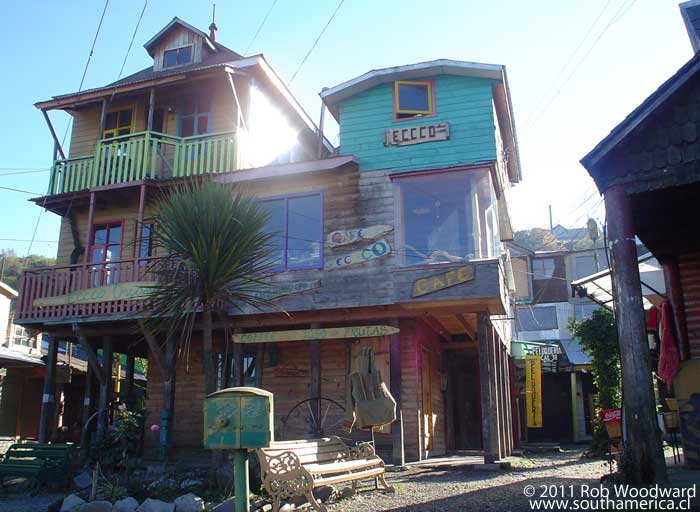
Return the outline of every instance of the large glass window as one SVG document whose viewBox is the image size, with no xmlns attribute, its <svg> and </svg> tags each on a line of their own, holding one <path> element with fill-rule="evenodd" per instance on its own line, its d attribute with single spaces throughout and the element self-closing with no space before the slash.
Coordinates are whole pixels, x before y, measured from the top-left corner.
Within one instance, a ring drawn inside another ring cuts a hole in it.
<svg viewBox="0 0 700 512">
<path fill-rule="evenodd" d="M 322 268 L 322 197 L 320 193 L 314 193 L 261 200 L 259 205 L 269 213 L 265 230 L 272 235 L 271 246 L 271 254 L 274 264 L 274 270 L 296 270 Z"/>
<path fill-rule="evenodd" d="M 122 222 L 118 221 L 100 224 L 95 224 L 93 230 L 93 236 L 91 246 L 91 262 L 95 271 L 94 278 L 94 285 L 113 284 L 118 281 L 118 263 L 109 263 L 120 260 L 121 255 L 122 237 Z"/>
<path fill-rule="evenodd" d="M 396 244 L 397 252 L 405 265 L 468 261 L 474 259 L 497 257 L 501 247 L 495 208 L 495 198 L 488 171 L 460 171 L 458 172 L 434 173 L 415 176 L 396 177 L 394 181 L 398 219 Z"/>
<path fill-rule="evenodd" d="M 551 306 L 545 307 L 522 307 L 517 309 L 517 317 L 519 330 L 524 331 L 532 331 L 558 329 L 556 311 L 556 307 Z"/>
</svg>

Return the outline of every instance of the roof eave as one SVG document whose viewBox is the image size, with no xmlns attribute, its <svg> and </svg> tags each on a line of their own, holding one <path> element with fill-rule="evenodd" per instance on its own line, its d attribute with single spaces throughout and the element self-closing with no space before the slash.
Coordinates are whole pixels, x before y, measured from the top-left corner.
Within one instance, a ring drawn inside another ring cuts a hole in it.
<svg viewBox="0 0 700 512">
<path fill-rule="evenodd" d="M 148 41 L 143 45 L 151 57 L 153 57 L 153 53 L 151 50 L 172 27 L 177 24 L 205 38 L 207 45 L 215 52 L 215 48 L 209 39 L 207 34 L 177 17 L 174 17 L 169 23 Z"/>
</svg>

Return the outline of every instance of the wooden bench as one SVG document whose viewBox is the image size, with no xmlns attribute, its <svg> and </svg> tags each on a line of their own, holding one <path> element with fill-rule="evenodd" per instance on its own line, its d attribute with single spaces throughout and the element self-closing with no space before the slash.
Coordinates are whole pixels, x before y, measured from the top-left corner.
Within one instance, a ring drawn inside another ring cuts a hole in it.
<svg viewBox="0 0 700 512">
<path fill-rule="evenodd" d="M 48 482 L 69 482 L 70 474 L 70 466 L 73 450 L 73 444 L 52 443 L 48 444 L 32 443 L 11 444 L 0 463 L 0 485 L 4 484 L 4 478 L 7 476 L 31 478 L 36 484 Z"/>
<path fill-rule="evenodd" d="M 377 456 L 372 445 L 364 444 L 350 448 L 339 438 L 334 436 L 318 439 L 273 442 L 269 447 L 256 450 L 260 464 L 262 481 L 267 491 L 273 500 L 273 512 L 278 512 L 282 501 L 294 496 L 304 496 L 316 511 L 325 512 L 327 507 L 317 502 L 313 494 L 313 488 L 339 483 L 351 482 L 354 491 L 359 480 L 374 477 L 377 486 L 381 485 L 385 491 L 394 492 L 393 488 L 386 483 L 384 476 L 385 469 L 383 460 Z"/>
</svg>

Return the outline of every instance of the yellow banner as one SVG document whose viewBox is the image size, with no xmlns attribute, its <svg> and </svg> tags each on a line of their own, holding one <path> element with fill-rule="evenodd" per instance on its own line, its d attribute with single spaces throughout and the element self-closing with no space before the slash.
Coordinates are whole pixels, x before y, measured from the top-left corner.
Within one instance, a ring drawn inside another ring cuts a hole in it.
<svg viewBox="0 0 700 512">
<path fill-rule="evenodd" d="M 541 379 L 541 361 L 540 356 L 534 355 L 529 355 L 525 357 L 525 383 L 526 405 L 526 415 L 527 427 L 532 428 L 542 428 L 542 402 Z"/>
<path fill-rule="evenodd" d="M 233 341 L 236 343 L 266 343 L 290 341 L 300 341 L 334 339 L 378 337 L 399 333 L 399 329 L 392 326 L 382 325 L 365 326 L 334 327 L 299 330 L 274 331 L 233 334 Z"/>
<path fill-rule="evenodd" d="M 153 286 L 154 282 L 125 282 L 112 285 L 108 285 L 87 289 L 74 291 L 63 295 L 40 298 L 33 300 L 33 307 L 50 306 L 56 306 L 72 304 L 98 303 L 122 300 L 142 300 L 148 298 L 151 291 L 149 288 Z"/>
</svg>

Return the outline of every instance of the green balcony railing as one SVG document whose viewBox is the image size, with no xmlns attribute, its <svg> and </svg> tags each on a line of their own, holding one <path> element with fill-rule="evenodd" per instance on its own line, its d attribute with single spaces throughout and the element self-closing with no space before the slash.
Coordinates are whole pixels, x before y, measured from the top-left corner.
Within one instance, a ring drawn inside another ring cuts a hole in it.
<svg viewBox="0 0 700 512">
<path fill-rule="evenodd" d="M 118 184 L 148 179 L 164 179 L 234 171 L 239 168 L 239 149 L 236 143 L 235 132 L 224 132 L 185 137 L 176 137 L 156 132 L 147 131 L 97 141 L 95 156 L 76 157 L 56 161 L 52 167 L 48 195 L 62 194 L 101 186 Z"/>
</svg>

